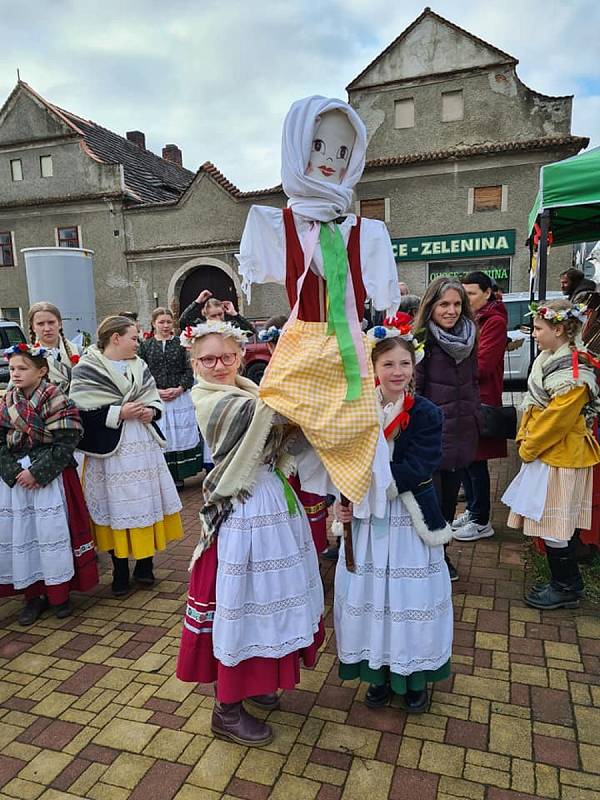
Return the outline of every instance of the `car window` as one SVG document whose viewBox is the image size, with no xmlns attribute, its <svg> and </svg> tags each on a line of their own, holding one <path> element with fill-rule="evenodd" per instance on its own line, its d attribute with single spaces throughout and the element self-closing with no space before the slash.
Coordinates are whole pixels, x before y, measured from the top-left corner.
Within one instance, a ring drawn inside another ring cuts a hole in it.
<svg viewBox="0 0 600 800">
<path fill-rule="evenodd" d="M 505 304 L 508 312 L 508 330 L 517 330 L 523 325 L 531 325 L 530 317 L 526 316 L 529 310 L 529 300 L 518 300 L 520 301 L 509 302 Z"/>
<path fill-rule="evenodd" d="M 3 338 L 5 342 L 4 346 L 7 347 L 26 341 L 19 327 L 15 326 L 3 326 L 0 330 Z"/>
</svg>

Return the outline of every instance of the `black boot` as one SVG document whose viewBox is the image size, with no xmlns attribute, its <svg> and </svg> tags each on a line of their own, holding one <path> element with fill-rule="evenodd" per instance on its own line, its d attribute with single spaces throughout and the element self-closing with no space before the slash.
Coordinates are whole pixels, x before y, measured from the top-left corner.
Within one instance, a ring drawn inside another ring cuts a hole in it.
<svg viewBox="0 0 600 800">
<path fill-rule="evenodd" d="M 113 573 L 112 592 L 115 597 L 121 597 L 129 593 L 131 589 L 129 581 L 129 564 L 127 558 L 119 558 L 114 555 L 114 551 L 111 551 L 111 556 L 113 563 Z"/>
<path fill-rule="evenodd" d="M 385 684 L 377 685 L 371 684 L 368 689 L 365 696 L 365 705 L 370 708 L 380 708 L 387 705 L 393 693 L 389 683 L 383 683 Z"/>
<path fill-rule="evenodd" d="M 148 587 L 153 586 L 155 582 L 155 578 L 153 572 L 153 557 L 149 557 L 142 559 L 137 559 L 133 574 L 134 580 L 140 585 Z"/>
<path fill-rule="evenodd" d="M 427 687 L 422 690 L 408 690 L 402 699 L 402 706 L 407 713 L 419 714 L 424 713 L 428 710 L 429 704 L 429 697 Z"/>
<path fill-rule="evenodd" d="M 48 601 L 46 597 L 41 596 L 27 600 L 18 618 L 18 623 L 23 626 L 28 626 L 34 624 L 37 620 L 48 607 L 49 605 Z"/>
<path fill-rule="evenodd" d="M 577 562 L 572 540 L 567 548 L 561 548 L 553 547 L 545 543 L 547 559 L 551 574 L 551 580 L 549 584 L 540 588 L 535 586 L 525 597 L 525 601 L 529 606 L 544 610 L 550 610 L 562 608 L 578 608 L 580 596 L 583 592 L 584 586 Z"/>
</svg>

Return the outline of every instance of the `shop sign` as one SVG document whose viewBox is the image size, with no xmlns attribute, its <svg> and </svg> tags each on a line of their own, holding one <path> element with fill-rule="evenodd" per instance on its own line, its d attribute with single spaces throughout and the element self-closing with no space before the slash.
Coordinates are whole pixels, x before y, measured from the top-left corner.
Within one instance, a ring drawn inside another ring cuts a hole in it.
<svg viewBox="0 0 600 800">
<path fill-rule="evenodd" d="M 489 256 L 513 255 L 515 251 L 516 229 L 511 230 L 485 231 L 466 233 L 392 239 L 392 247 L 396 262 L 411 261 L 420 261 L 445 260 L 467 258 L 479 258 Z"/>
<path fill-rule="evenodd" d="M 477 262 L 461 262 L 457 263 L 452 261 L 429 263 L 428 268 L 428 278 L 429 282 L 443 276 L 449 279 L 460 280 L 466 273 L 478 270 L 489 276 L 499 287 L 504 292 L 510 291 L 510 282 L 511 260 L 509 256 L 505 258 L 493 258 Z"/>
</svg>

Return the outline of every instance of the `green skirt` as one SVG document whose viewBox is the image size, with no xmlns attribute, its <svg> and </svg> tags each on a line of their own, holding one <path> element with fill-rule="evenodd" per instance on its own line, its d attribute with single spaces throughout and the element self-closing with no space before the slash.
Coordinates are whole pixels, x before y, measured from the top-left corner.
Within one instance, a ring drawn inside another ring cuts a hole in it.
<svg viewBox="0 0 600 800">
<path fill-rule="evenodd" d="M 389 666 L 383 666 L 377 669 L 370 668 L 366 660 L 353 664 L 340 663 L 338 673 L 340 679 L 345 680 L 359 679 L 370 684 L 378 686 L 389 683 L 395 694 L 404 695 L 408 691 L 420 691 L 426 688 L 427 683 L 441 681 L 451 676 L 451 659 L 436 670 L 417 671 L 406 676 L 391 672 Z"/>
<path fill-rule="evenodd" d="M 203 448 L 201 442 L 200 444 L 188 450 L 182 451 L 171 451 L 165 453 L 165 457 L 170 473 L 175 481 L 181 481 L 188 477 L 193 477 L 203 470 Z"/>
</svg>

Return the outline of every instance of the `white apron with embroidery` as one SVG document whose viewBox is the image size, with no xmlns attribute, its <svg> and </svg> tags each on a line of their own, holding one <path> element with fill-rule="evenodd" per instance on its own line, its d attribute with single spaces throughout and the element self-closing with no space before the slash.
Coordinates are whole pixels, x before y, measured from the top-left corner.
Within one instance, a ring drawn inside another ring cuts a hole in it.
<svg viewBox="0 0 600 800">
<path fill-rule="evenodd" d="M 74 566 L 62 474 L 46 486 L 31 491 L 16 484 L 12 489 L 0 479 L 0 584 L 12 584 L 15 589 L 24 589 L 40 580 L 49 586 L 62 584 L 74 576 Z M 22 468 L 30 466 L 29 456 L 20 460 Z"/>
<path fill-rule="evenodd" d="M 388 502 L 386 518 L 353 519 L 353 545 L 356 573 L 349 573 L 346 568 L 342 543 L 335 576 L 334 620 L 338 657 L 342 663 L 355 664 L 365 660 L 373 670 L 388 665 L 393 673 L 406 676 L 418 671 L 439 669 L 451 656 L 453 629 L 453 614 L 451 588 L 442 545 L 431 547 L 425 544 L 415 531 L 411 518 L 400 498 Z"/>
<path fill-rule="evenodd" d="M 316 553 L 306 514 L 300 504 L 296 514 L 290 517 L 281 481 L 266 465 L 259 469 L 252 494 L 244 504 L 236 502 L 232 513 L 220 527 L 217 539 L 218 557 L 216 592 L 216 607 L 213 629 L 213 654 L 223 665 L 232 666 L 253 657 L 280 658 L 312 644 L 324 610 L 323 590 Z"/>
</svg>

